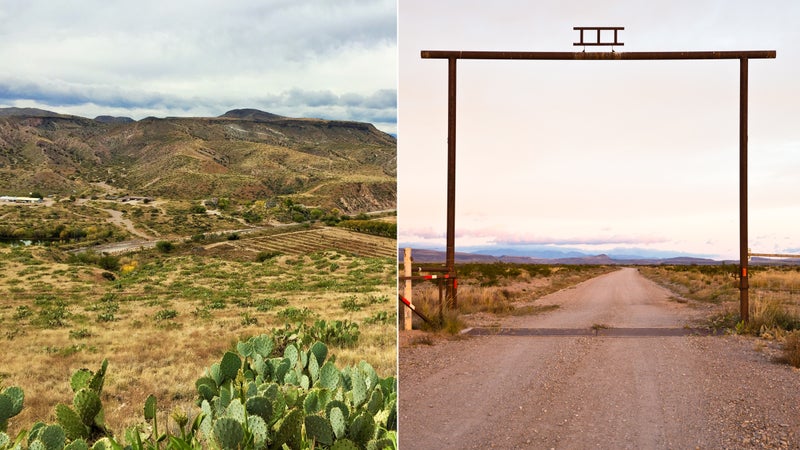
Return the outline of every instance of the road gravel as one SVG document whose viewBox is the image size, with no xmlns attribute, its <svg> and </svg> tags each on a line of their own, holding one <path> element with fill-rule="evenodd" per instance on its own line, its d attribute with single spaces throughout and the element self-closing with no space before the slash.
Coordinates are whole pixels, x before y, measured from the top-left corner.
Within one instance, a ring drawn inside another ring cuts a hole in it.
<svg viewBox="0 0 800 450">
<path fill-rule="evenodd" d="M 425 345 L 401 344 L 399 355 L 399 449 L 662 449 L 699 449 L 800 448 L 800 371 L 774 361 L 774 357 L 751 338 L 731 336 L 625 337 L 563 336 L 480 336 Z M 687 326 L 697 318 L 697 309 L 673 300 L 674 294 L 641 276 L 636 269 L 624 268 L 539 299 L 539 303 L 560 305 L 556 310 L 540 315 L 501 319 L 501 326 L 526 328 L 637 327 L 667 328 Z"/>
</svg>

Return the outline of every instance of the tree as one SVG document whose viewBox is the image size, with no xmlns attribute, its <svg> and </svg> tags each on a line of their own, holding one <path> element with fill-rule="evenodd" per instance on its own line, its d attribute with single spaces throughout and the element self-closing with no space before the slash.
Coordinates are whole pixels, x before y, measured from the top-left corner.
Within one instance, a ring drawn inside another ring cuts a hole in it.
<svg viewBox="0 0 800 450">
<path fill-rule="evenodd" d="M 158 241 L 156 244 L 156 249 L 162 253 L 167 253 L 171 252 L 174 248 L 174 244 L 172 242 L 168 241 Z"/>
</svg>

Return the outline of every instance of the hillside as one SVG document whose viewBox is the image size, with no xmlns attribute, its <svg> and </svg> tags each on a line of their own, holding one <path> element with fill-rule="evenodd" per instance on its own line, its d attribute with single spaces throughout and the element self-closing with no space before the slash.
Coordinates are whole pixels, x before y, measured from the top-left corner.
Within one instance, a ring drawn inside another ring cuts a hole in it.
<svg viewBox="0 0 800 450">
<path fill-rule="evenodd" d="M 396 208 L 396 139 L 366 123 L 284 117 L 252 109 L 232 110 L 218 117 L 190 118 L 177 117 L 149 118 L 137 121 L 122 117 L 99 116 L 91 119 L 29 108 L 0 108 L 0 195 L 26 195 L 34 190 L 46 195 L 99 195 L 105 192 L 92 183 L 102 182 L 119 191 L 135 195 L 187 200 L 197 200 L 212 197 L 229 197 L 241 200 L 273 200 L 278 196 L 287 196 L 304 205 L 338 209 L 346 213 Z"/>
</svg>

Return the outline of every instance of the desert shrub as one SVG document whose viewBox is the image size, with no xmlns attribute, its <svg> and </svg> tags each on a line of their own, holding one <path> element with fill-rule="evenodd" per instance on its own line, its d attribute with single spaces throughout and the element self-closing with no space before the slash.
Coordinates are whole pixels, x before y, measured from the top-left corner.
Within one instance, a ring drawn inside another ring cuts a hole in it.
<svg viewBox="0 0 800 450">
<path fill-rule="evenodd" d="M 247 210 L 242 213 L 242 215 L 243 219 L 248 223 L 259 223 L 263 220 L 263 216 L 253 210 Z"/>
<path fill-rule="evenodd" d="M 193 214 L 205 214 L 207 210 L 206 209 L 203 205 L 202 205 L 196 204 L 198 205 L 193 205 L 189 208 L 189 212 Z"/>
<path fill-rule="evenodd" d="M 120 258 L 116 256 L 110 255 L 104 255 L 98 258 L 97 265 L 101 268 L 107 271 L 112 271 L 112 272 L 120 270 Z"/>
<path fill-rule="evenodd" d="M 257 254 L 255 258 L 256 263 L 257 262 L 263 262 L 274 258 L 281 255 L 281 253 L 277 251 L 262 251 Z"/>
<path fill-rule="evenodd" d="M 113 281 L 116 280 L 116 276 L 111 272 L 107 271 L 104 271 L 101 275 L 103 278 L 109 281 Z"/>
<path fill-rule="evenodd" d="M 156 321 L 161 321 L 175 319 L 178 315 L 178 311 L 171 309 L 163 309 L 158 311 L 157 311 L 154 317 Z"/>
<path fill-rule="evenodd" d="M 294 307 L 288 307 L 278 313 L 278 317 L 285 320 L 287 322 L 304 322 L 307 320 L 316 316 L 316 313 L 306 307 L 304 307 L 301 309 Z"/>
<path fill-rule="evenodd" d="M 93 336 L 92 335 L 92 334 L 89 330 L 85 328 L 80 328 L 82 329 L 74 330 L 70 330 L 69 333 L 69 337 L 72 339 L 82 339 Z"/>
<path fill-rule="evenodd" d="M 397 237 L 397 224 L 388 222 L 381 221 L 363 220 L 344 220 L 339 222 L 336 226 L 358 232 L 380 236 L 389 237 Z"/>
<path fill-rule="evenodd" d="M 794 331 L 786 335 L 783 350 L 783 356 L 786 362 L 792 366 L 800 368 L 800 331 Z"/>
<path fill-rule="evenodd" d="M 800 318 L 791 312 L 776 298 L 769 296 L 758 296 L 753 299 L 750 322 L 743 327 L 741 327 L 741 331 L 758 335 L 776 330 L 784 330 L 788 331 L 800 329 Z"/>
<path fill-rule="evenodd" d="M 341 307 L 346 311 L 355 312 L 361 310 L 364 305 L 360 302 L 358 300 L 355 296 L 351 296 L 341 302 Z"/>
<path fill-rule="evenodd" d="M 174 250 L 174 245 L 172 242 L 168 241 L 158 241 L 156 244 L 156 249 L 162 253 L 168 253 Z"/>
</svg>

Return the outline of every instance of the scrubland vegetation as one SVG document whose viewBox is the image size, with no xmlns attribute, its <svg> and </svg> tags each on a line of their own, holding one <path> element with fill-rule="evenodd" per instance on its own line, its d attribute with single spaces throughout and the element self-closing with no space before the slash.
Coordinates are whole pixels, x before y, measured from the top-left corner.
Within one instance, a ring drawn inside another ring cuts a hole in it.
<svg viewBox="0 0 800 450">
<path fill-rule="evenodd" d="M 715 314 L 709 318 L 709 325 L 716 328 L 725 328 L 738 333 L 747 334 L 782 342 L 784 346 L 784 359 L 795 367 L 800 367 L 800 287 L 800 266 L 751 266 L 749 270 L 749 284 L 750 322 L 745 324 L 741 320 L 739 312 L 738 265 L 721 265 L 719 266 L 667 266 L 645 267 L 639 269 L 643 274 L 667 287 L 686 299 L 720 305 Z"/>
<path fill-rule="evenodd" d="M 433 328 L 455 333 L 465 326 L 470 314 L 485 313 L 504 315 L 517 315 L 534 314 L 548 310 L 554 306 L 537 305 L 536 300 L 545 295 L 616 269 L 610 266 L 517 264 L 505 263 L 470 263 L 455 265 L 458 276 L 457 308 L 444 304 L 441 324 L 439 322 L 439 287 L 438 280 L 414 283 L 413 304 L 427 317 L 436 323 Z"/>
<path fill-rule="evenodd" d="M 161 424 L 167 423 L 165 410 L 195 411 L 198 394 L 195 382 L 221 355 L 237 350 L 237 342 L 266 332 L 275 343 L 275 352 L 260 358 L 281 358 L 289 343 L 305 353 L 316 340 L 324 343 L 337 367 L 360 367 L 367 372 L 394 379 L 396 355 L 394 292 L 395 266 L 393 259 L 355 256 L 347 252 L 313 251 L 288 254 L 277 252 L 260 259 L 252 252 L 215 252 L 213 256 L 194 253 L 190 245 L 166 253 L 155 249 L 122 257 L 89 253 L 68 254 L 54 247 L 0 246 L 0 294 L 6 299 L 0 307 L 0 339 L 6 349 L 0 369 L 0 386 L 19 386 L 25 393 L 25 406 L 8 424 L 9 436 L 32 426 L 37 420 L 53 424 L 56 418 L 55 404 L 71 402 L 70 374 L 83 367 L 96 367 L 107 357 L 109 367 L 102 393 L 98 393 L 105 412 L 104 426 L 120 441 L 127 428 L 143 423 L 142 408 L 151 393 L 157 398 Z M 311 391 L 288 394 L 283 387 L 288 412 Z M 253 355 L 237 354 L 243 364 L 254 364 Z M 276 434 L 281 425 L 277 416 L 269 428 Z M 307 357 L 298 371 L 298 377 L 309 370 Z M 234 394 L 246 384 L 225 387 Z M 244 436 L 253 436 L 253 430 L 243 427 Z M 316 439 L 318 449 L 328 438 Z M 380 395 L 391 396 L 388 385 Z M 342 388 L 348 391 L 352 386 L 343 381 Z M 352 372 L 340 379 L 352 380 Z M 313 441 L 304 435 L 306 445 Z M 376 385 L 370 384 L 371 396 Z"/>
</svg>

